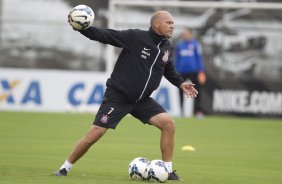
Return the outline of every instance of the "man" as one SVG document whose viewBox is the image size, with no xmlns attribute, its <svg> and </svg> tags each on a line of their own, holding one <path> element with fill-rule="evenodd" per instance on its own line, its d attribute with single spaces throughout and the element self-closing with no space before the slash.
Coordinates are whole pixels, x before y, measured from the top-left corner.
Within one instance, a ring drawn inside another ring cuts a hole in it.
<svg viewBox="0 0 282 184">
<path fill-rule="evenodd" d="M 176 54 L 175 63 L 176 69 L 178 73 L 179 73 L 183 76 L 184 80 L 190 79 L 196 86 L 196 90 L 200 91 L 201 86 L 206 82 L 206 77 L 204 65 L 202 58 L 202 53 L 200 43 L 194 38 L 193 37 L 192 30 L 189 28 L 183 28 L 182 38 L 177 42 L 175 56 Z M 202 118 L 203 114 L 202 109 L 200 103 L 200 94 L 194 101 L 194 112 L 193 112 L 196 116 L 198 118 Z M 181 115 L 184 116 L 184 110 L 183 101 L 184 103 L 183 95 L 183 91 L 179 90 L 180 101 Z"/>
<path fill-rule="evenodd" d="M 169 180 L 179 180 L 179 178 L 172 169 L 172 160 L 173 154 L 175 125 L 172 119 L 168 114 L 155 100 L 150 97 L 151 93 L 159 86 L 161 79 L 163 75 L 174 85 L 181 88 L 188 97 L 196 97 L 198 92 L 192 83 L 186 83 L 180 75 L 176 73 L 172 59 L 172 55 L 173 48 L 167 39 L 171 37 L 174 27 L 174 23 L 171 14 L 165 11 L 159 11 L 152 14 L 150 31 L 134 30 L 127 30 L 121 31 L 91 27 L 85 30 L 79 32 L 93 41 L 94 40 L 107 44 L 123 48 L 117 60 L 113 71 L 106 84 L 107 88 L 104 97 L 93 124 L 89 131 L 78 143 L 65 162 L 55 174 L 57 176 L 66 176 L 69 171 L 75 162 L 81 158 L 93 144 L 97 142 L 106 132 L 108 128 L 114 129 L 125 115 L 130 114 L 138 119 L 145 124 L 146 123 L 153 125 L 161 130 L 161 139 L 160 143 L 162 158 L 165 162 L 170 172 Z"/>
</svg>

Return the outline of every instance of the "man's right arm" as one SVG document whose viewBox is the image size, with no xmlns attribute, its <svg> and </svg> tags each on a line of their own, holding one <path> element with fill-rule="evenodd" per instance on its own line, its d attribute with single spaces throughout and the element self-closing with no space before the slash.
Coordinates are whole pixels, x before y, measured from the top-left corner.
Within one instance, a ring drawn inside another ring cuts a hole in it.
<svg viewBox="0 0 282 184">
<path fill-rule="evenodd" d="M 98 28 L 94 26 L 91 26 L 91 27 L 85 30 L 80 30 L 79 32 L 88 38 L 92 40 L 98 41 L 103 43 L 112 45 L 116 47 L 129 48 L 132 46 L 132 35 L 130 30 L 119 31 L 117 30 L 101 28 Z"/>
</svg>

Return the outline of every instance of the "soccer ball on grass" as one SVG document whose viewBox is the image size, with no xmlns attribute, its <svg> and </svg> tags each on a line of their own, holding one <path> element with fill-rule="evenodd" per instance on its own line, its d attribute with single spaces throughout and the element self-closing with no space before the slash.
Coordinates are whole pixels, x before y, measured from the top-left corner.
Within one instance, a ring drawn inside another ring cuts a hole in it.
<svg viewBox="0 0 282 184">
<path fill-rule="evenodd" d="M 95 17 L 95 15 L 92 9 L 89 7 L 85 5 L 77 5 L 71 10 L 68 16 L 68 20 L 72 27 L 77 30 L 83 30 L 88 28 L 93 24 Z"/>
<path fill-rule="evenodd" d="M 162 183 L 168 180 L 169 174 L 169 172 L 165 165 L 164 161 L 160 160 L 153 160 L 149 163 L 151 164 L 148 164 L 144 174 L 144 178 L 150 182 L 162 182 Z"/>
<path fill-rule="evenodd" d="M 134 159 L 130 162 L 128 170 L 129 176 L 130 176 L 132 180 L 143 180 L 145 171 L 147 167 L 147 166 L 150 162 L 149 160 L 143 157 L 138 157 Z"/>
</svg>

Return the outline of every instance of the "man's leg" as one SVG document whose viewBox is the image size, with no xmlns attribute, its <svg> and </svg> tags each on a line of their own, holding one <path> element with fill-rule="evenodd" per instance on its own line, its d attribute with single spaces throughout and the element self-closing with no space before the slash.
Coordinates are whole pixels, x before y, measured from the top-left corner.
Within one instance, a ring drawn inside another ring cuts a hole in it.
<svg viewBox="0 0 282 184">
<path fill-rule="evenodd" d="M 197 97 L 197 98 L 194 99 L 194 114 L 198 119 L 202 119 L 204 116 L 201 106 L 202 86 L 202 85 L 198 79 L 198 73 L 193 73 L 193 75 L 195 87 L 198 91 L 199 93 Z"/>
<path fill-rule="evenodd" d="M 61 166 L 60 170 L 55 173 L 56 176 L 66 176 L 68 171 L 69 171 L 73 164 L 83 156 L 93 144 L 97 142 L 105 133 L 107 130 L 107 129 L 96 125 L 92 125 L 92 126 L 88 132 L 76 145 L 68 158 L 65 163 Z"/>
<path fill-rule="evenodd" d="M 167 167 L 170 172 L 168 180 L 180 180 L 179 176 L 174 172 L 176 171 L 172 171 L 172 162 L 174 146 L 174 141 L 175 125 L 173 119 L 167 114 L 169 113 L 161 113 L 154 116 L 149 119 L 149 123 L 155 126 L 161 130 L 160 146 L 162 154 L 162 159 L 166 164 Z"/>
<path fill-rule="evenodd" d="M 88 132 L 77 144 L 74 148 L 67 160 L 72 164 L 73 164 L 85 154 L 91 146 L 97 142 L 105 133 L 107 130 L 108 129 L 98 126 L 94 125 L 93 124 L 91 128 Z"/>
<path fill-rule="evenodd" d="M 183 90 L 179 88 L 178 91 L 179 89 L 180 104 L 181 110 L 180 108 L 181 112 L 181 116 L 184 117 L 185 117 L 186 113 L 185 110 L 186 112 L 185 104 L 184 106 L 185 102 L 186 94 L 185 96 Z M 190 73 L 185 73 L 187 74 L 182 74 L 183 79 L 188 82 L 188 81 L 193 83 L 193 81 L 192 77 Z"/>
<path fill-rule="evenodd" d="M 179 93 L 179 97 L 180 109 L 180 116 L 183 117 L 185 116 L 184 105 L 184 94 L 182 90 L 183 89 L 178 89 Z"/>
<path fill-rule="evenodd" d="M 150 118 L 149 123 L 155 126 L 161 130 L 160 146 L 162 154 L 162 157 L 163 161 L 167 162 L 171 162 L 172 161 L 174 145 L 174 140 L 175 126 L 173 121 L 171 117 L 166 113 L 160 113 Z"/>
</svg>

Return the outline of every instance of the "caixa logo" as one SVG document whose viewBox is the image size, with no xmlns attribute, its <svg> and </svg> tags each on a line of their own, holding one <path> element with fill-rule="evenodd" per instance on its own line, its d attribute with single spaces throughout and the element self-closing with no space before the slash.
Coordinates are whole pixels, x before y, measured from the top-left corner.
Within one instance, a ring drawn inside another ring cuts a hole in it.
<svg viewBox="0 0 282 184">
<path fill-rule="evenodd" d="M 69 91 L 68 94 L 68 102 L 73 106 L 86 105 L 84 104 L 91 105 L 100 105 L 102 102 L 105 89 L 104 85 L 99 83 L 93 86 L 90 90 L 86 89 L 86 85 L 83 83 L 77 83 L 72 86 L 71 86 Z M 171 108 L 169 101 L 169 93 L 168 88 L 164 87 L 160 87 L 154 96 L 155 100 L 167 110 L 170 110 Z"/>
<path fill-rule="evenodd" d="M 68 102 L 73 106 L 78 106 L 84 104 L 90 105 L 101 104 L 101 103 L 103 99 L 104 90 L 105 90 L 103 85 L 101 84 L 96 84 L 90 91 L 90 93 L 86 94 L 84 93 L 87 93 L 86 87 L 84 83 L 77 83 L 72 86 L 71 87 L 68 93 Z M 80 96 L 78 95 L 76 95 L 80 93 L 84 94 Z"/>
<path fill-rule="evenodd" d="M 21 84 L 20 80 L 7 80 L 1 79 L 0 82 L 0 102 L 5 102 L 8 104 L 14 104 L 19 103 L 23 105 L 25 104 L 32 103 L 37 105 L 41 105 L 42 103 L 41 96 L 40 85 L 38 81 L 30 81 L 27 85 L 23 86 L 19 89 L 19 85 Z"/>
</svg>

